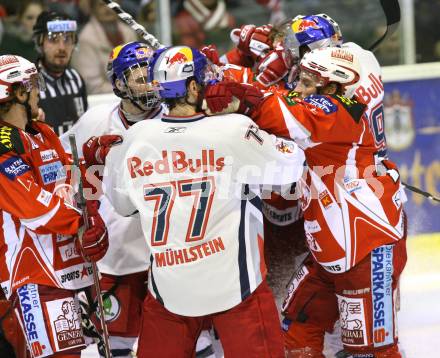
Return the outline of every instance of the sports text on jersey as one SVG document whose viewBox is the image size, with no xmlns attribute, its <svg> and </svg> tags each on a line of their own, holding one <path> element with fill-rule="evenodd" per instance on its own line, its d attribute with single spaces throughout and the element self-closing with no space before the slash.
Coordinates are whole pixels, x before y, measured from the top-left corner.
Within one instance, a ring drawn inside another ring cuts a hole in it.
<svg viewBox="0 0 440 358">
<path fill-rule="evenodd" d="M 188 170 L 192 173 L 196 173 L 201 172 L 206 173 L 216 171 L 221 171 L 224 167 L 225 157 L 220 157 L 216 158 L 214 150 L 202 149 L 200 158 L 187 158 L 187 154 L 183 151 L 172 151 L 162 150 L 162 159 L 154 161 L 143 161 L 138 157 L 132 157 L 128 158 L 127 163 L 130 174 L 133 179 L 139 176 L 149 176 L 155 172 L 159 174 L 177 173 L 181 173 Z"/>
<path fill-rule="evenodd" d="M 155 253 L 156 267 L 161 267 L 179 265 L 188 263 L 193 262 L 206 257 L 220 252 L 225 250 L 225 247 L 221 237 L 219 237 L 208 241 L 202 244 L 194 246 L 189 248 L 185 248 L 176 250 L 167 249 L 166 252 Z"/>
</svg>

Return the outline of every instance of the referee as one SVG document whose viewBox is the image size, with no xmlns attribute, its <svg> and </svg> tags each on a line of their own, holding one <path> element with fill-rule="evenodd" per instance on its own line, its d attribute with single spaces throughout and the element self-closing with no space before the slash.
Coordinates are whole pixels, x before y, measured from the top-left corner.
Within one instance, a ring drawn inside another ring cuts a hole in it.
<svg viewBox="0 0 440 358">
<path fill-rule="evenodd" d="M 88 108 L 87 95 L 85 84 L 83 79 L 77 71 L 69 66 L 70 60 L 77 41 L 77 26 L 76 22 L 65 15 L 54 12 L 43 11 L 39 16 L 33 29 L 33 38 L 39 54 L 37 65 L 39 72 L 43 74 L 46 84 L 46 89 L 40 92 L 40 100 L 39 104 L 45 113 L 45 121 L 52 126 L 55 132 L 60 135 L 68 130 Z"/>
</svg>

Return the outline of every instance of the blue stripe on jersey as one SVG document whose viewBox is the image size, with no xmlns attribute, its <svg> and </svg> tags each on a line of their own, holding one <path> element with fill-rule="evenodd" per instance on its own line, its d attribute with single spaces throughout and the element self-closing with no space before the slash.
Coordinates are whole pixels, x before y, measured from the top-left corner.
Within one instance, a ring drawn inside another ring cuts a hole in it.
<svg viewBox="0 0 440 358">
<path fill-rule="evenodd" d="M 262 199 L 260 197 L 256 196 L 249 200 L 251 203 L 252 204 L 261 212 L 262 212 Z"/>
<path fill-rule="evenodd" d="M 260 197 L 254 196 L 255 197 L 243 199 L 241 202 L 241 212 L 239 230 L 239 241 L 238 260 L 240 280 L 241 294 L 242 300 L 246 299 L 250 294 L 250 288 L 249 273 L 247 267 L 247 258 L 245 234 L 245 230 L 247 223 L 249 226 L 249 218 L 246 212 L 247 205 L 249 201 L 253 206 L 255 206 L 261 213 L 262 209 L 262 202 Z M 244 191 L 244 195 L 249 195 L 249 186 L 245 184 Z"/>
<path fill-rule="evenodd" d="M 152 287 L 157 299 L 160 304 L 164 305 L 163 299 L 162 298 L 159 292 L 155 283 L 153 272 L 153 261 L 154 263 L 153 255 L 150 255 L 150 270 Z"/>
<path fill-rule="evenodd" d="M 246 215 L 246 211 L 247 199 L 241 200 L 241 209 L 239 231 L 239 239 L 238 262 L 240 279 L 241 297 L 242 300 L 246 299 L 250 294 L 250 285 L 248 272 L 247 267 L 246 248 L 245 235 Z"/>
<path fill-rule="evenodd" d="M 206 116 L 202 113 L 197 113 L 191 116 L 183 116 L 181 117 L 168 115 L 164 114 L 161 119 L 162 122 L 173 123 L 181 123 L 194 122 L 202 119 Z"/>
</svg>

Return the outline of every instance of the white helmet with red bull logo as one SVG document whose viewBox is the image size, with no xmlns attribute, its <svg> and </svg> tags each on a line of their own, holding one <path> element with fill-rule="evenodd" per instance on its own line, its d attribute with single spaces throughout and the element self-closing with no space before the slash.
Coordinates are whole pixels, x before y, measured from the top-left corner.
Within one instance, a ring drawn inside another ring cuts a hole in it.
<svg viewBox="0 0 440 358">
<path fill-rule="evenodd" d="M 360 78 L 361 69 L 359 60 L 356 54 L 345 48 L 330 47 L 328 48 L 314 50 L 305 54 L 300 63 L 301 71 L 306 71 L 316 77 L 318 81 L 318 87 L 324 87 L 330 83 L 336 83 L 341 85 L 345 97 L 350 98 L 353 96 Z"/>
<path fill-rule="evenodd" d="M 0 58 L 0 102 L 6 102 L 14 98 L 13 84 L 22 84 L 28 93 L 34 86 L 39 86 L 41 83 L 41 78 L 39 77 L 37 69 L 35 65 L 23 57 L 12 55 L 2 55 Z"/>
<path fill-rule="evenodd" d="M 206 81 L 206 70 L 208 62 L 206 58 L 201 52 L 196 49 L 191 48 L 187 46 L 175 46 L 157 50 L 156 51 L 150 64 L 150 76 L 160 87 L 159 95 L 163 98 L 177 98 L 184 97 L 187 92 L 187 79 L 192 78 L 200 85 L 204 85 Z"/>
</svg>

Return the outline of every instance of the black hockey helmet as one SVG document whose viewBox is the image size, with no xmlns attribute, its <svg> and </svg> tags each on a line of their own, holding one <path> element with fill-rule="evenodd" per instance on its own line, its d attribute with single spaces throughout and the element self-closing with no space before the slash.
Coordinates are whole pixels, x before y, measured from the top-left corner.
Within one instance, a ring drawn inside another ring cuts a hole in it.
<svg viewBox="0 0 440 358">
<path fill-rule="evenodd" d="M 64 14 L 51 11 L 43 11 L 38 17 L 35 24 L 33 28 L 33 39 L 36 46 L 39 51 L 43 42 L 43 36 L 46 34 L 50 35 L 58 33 L 73 33 L 74 43 L 77 43 L 78 39 L 77 32 L 77 25 L 76 21 L 72 19 L 68 16 Z"/>
</svg>

